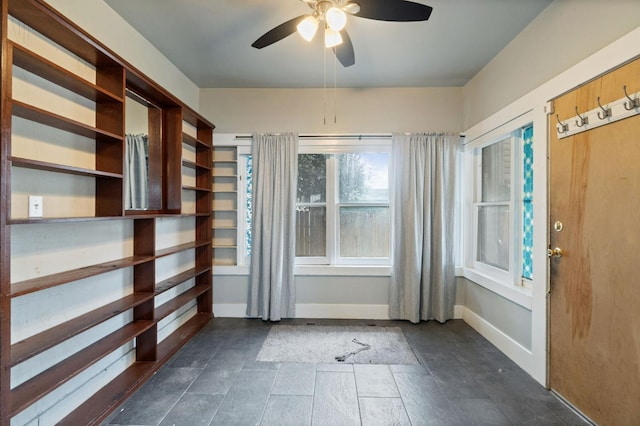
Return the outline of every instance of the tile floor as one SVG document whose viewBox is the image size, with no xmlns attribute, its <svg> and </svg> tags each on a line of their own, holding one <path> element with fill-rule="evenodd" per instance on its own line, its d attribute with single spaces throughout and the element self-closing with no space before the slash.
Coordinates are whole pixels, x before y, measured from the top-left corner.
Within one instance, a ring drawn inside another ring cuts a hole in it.
<svg viewBox="0 0 640 426">
<path fill-rule="evenodd" d="M 104 425 L 220 425 L 224 426 L 269 425 L 475 425 L 585 425 L 582 420 L 470 327 L 460 320 L 450 321 L 443 325 L 435 322 L 414 324 L 393 321 L 285 320 L 283 324 L 359 325 L 400 326 L 422 365 L 363 365 L 341 364 L 263 363 L 254 361 L 271 325 L 260 320 L 215 318 L 146 384 L 126 401 L 105 421 Z"/>
</svg>

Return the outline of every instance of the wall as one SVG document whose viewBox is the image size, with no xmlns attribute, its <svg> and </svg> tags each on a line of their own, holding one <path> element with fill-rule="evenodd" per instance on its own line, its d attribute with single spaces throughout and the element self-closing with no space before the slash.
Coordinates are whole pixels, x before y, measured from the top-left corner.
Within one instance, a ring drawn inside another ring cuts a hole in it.
<svg viewBox="0 0 640 426">
<path fill-rule="evenodd" d="M 534 124 L 534 189 L 534 267 L 534 271 L 547 271 L 546 252 L 548 234 L 547 211 L 547 130 L 547 101 L 600 74 L 640 54 L 640 2 L 630 1 L 598 2 L 594 1 L 556 0 L 463 88 L 465 132 L 470 143 L 525 115 L 532 117 Z M 526 306 L 508 300 L 473 281 L 465 280 L 465 285 L 458 288 L 464 301 L 463 318 L 541 383 L 546 384 L 547 324 L 547 300 L 548 278 L 546 273 L 535 273 L 530 303 Z"/>
<path fill-rule="evenodd" d="M 388 296 L 390 280 L 388 276 L 339 276 L 335 275 L 309 276 L 298 275 L 295 279 L 296 287 L 296 317 L 303 318 L 329 318 L 388 319 Z M 249 285 L 249 277 L 245 275 L 214 275 L 214 315 L 222 317 L 241 317 L 245 316 Z M 465 290 L 457 291 L 456 305 L 464 305 Z M 465 285 L 464 279 L 460 278 L 457 284 L 458 289 Z"/>
<path fill-rule="evenodd" d="M 191 107 L 197 110 L 199 96 L 198 87 L 194 84 L 150 43 L 102 0 L 46 0 L 50 5 L 100 41 L 150 78 Z"/>
<path fill-rule="evenodd" d="M 640 12 L 640 0 L 613 0 L 607 1 L 585 0 L 556 0 L 551 4 L 533 21 L 464 87 L 464 128 L 469 128 L 582 60 L 638 27 Z"/>
<path fill-rule="evenodd" d="M 459 132 L 462 128 L 462 88 L 372 88 L 368 89 L 337 89 L 334 109 L 334 89 L 310 89 L 201 89 L 200 111 L 204 116 L 215 117 L 216 133 L 241 133 L 295 131 L 301 133 L 384 133 L 410 131 L 446 131 Z M 326 126 L 323 120 L 326 93 Z M 337 120 L 334 124 L 334 111 Z"/>
<path fill-rule="evenodd" d="M 462 88 L 379 88 L 375 89 L 336 89 L 337 123 L 333 123 L 334 111 L 333 89 L 327 89 L 327 126 L 323 123 L 325 93 L 323 89 L 202 89 L 200 110 L 204 115 L 215 117 L 218 124 L 213 143 L 222 139 L 233 141 L 233 135 L 238 133 L 295 131 L 302 134 L 363 133 L 387 133 L 405 131 L 448 131 L 457 132 L 461 130 Z M 389 275 L 336 275 L 329 272 L 325 275 L 296 275 L 297 309 L 296 315 L 300 317 L 372 318 L 380 319 L 388 318 L 388 297 Z M 214 314 L 221 316 L 244 316 L 248 290 L 248 276 L 228 276 L 216 274 L 214 278 Z"/>
</svg>

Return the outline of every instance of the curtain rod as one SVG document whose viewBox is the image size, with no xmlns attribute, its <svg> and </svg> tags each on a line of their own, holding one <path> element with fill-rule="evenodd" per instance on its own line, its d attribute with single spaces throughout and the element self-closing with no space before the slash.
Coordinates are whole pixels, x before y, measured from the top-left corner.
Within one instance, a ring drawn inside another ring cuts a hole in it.
<svg viewBox="0 0 640 426">
<path fill-rule="evenodd" d="M 311 134 L 304 134 L 298 135 L 299 139 L 350 139 L 357 140 L 380 139 L 388 139 L 392 137 L 391 133 L 386 134 L 331 134 L 327 135 Z M 252 135 L 240 135 L 235 137 L 236 140 L 248 140 L 252 139 Z M 463 138 L 466 136 L 462 133 L 458 135 Z"/>
<path fill-rule="evenodd" d="M 336 134 L 325 135 L 313 134 L 303 134 L 299 135 L 299 139 L 355 139 L 359 140 L 368 139 L 387 139 L 393 136 L 390 134 L 370 134 L 366 135 L 360 134 L 342 134 L 344 135 Z M 242 135 L 238 136 L 234 136 L 236 140 L 248 140 L 252 139 L 252 135 Z"/>
</svg>

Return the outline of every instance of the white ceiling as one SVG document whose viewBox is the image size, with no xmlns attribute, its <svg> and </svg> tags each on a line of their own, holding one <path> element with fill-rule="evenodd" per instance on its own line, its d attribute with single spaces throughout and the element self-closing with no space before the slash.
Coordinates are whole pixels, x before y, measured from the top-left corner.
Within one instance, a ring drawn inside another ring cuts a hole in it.
<svg viewBox="0 0 640 426">
<path fill-rule="evenodd" d="M 251 43 L 273 27 L 310 10 L 304 2 L 297 0 L 104 0 L 110 6 L 154 45 L 200 88 L 281 87 L 322 87 L 324 83 L 324 51 L 319 36 L 310 44 L 295 34 L 261 50 L 251 47 Z M 434 7 L 429 21 L 405 23 L 375 21 L 350 16 L 346 27 L 354 45 L 356 65 L 345 69 L 337 62 L 336 83 L 338 87 L 433 87 L 462 86 L 482 68 L 543 10 L 552 0 L 420 0 L 419 2 Z M 328 85 L 333 86 L 335 60 L 330 50 L 326 58 Z"/>
</svg>

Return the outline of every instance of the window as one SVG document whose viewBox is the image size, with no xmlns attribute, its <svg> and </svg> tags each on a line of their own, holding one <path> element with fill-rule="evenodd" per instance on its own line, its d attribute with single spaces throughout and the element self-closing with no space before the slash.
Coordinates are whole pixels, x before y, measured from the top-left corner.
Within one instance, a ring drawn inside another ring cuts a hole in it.
<svg viewBox="0 0 640 426">
<path fill-rule="evenodd" d="M 299 155 L 297 199 L 296 232 L 296 255 L 298 264 L 390 264 L 390 248 L 389 163 L 389 152 L 344 152 L 331 154 L 313 153 L 303 153 Z"/>
<path fill-rule="evenodd" d="M 471 239 L 466 239 L 472 245 L 466 265 L 498 282 L 510 285 L 521 285 L 532 278 L 533 212 L 533 128 L 529 126 L 475 147 L 469 154 L 474 166 L 470 182 L 473 188 L 471 198 Z"/>
<path fill-rule="evenodd" d="M 305 144 L 300 150 L 298 161 L 298 175 L 296 207 L 296 263 L 300 265 L 390 265 L 391 222 L 389 182 L 390 146 L 386 141 L 367 148 L 330 144 Z M 240 219 L 239 235 L 244 255 L 241 260 L 248 266 L 251 248 L 252 178 L 252 159 L 248 151 L 243 151 L 239 161 L 242 189 L 239 193 Z"/>
<path fill-rule="evenodd" d="M 511 183 L 512 177 L 511 166 L 512 138 L 508 137 L 491 145 L 481 148 L 479 166 L 479 192 L 476 203 L 477 243 L 475 261 L 508 272 L 512 262 L 511 255 L 511 237 L 512 187 Z"/>
</svg>

